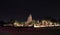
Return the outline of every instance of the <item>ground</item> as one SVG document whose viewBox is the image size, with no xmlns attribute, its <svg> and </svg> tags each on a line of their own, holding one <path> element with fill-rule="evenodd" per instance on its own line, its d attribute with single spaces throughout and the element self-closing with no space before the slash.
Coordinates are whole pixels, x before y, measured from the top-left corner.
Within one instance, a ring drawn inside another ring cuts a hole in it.
<svg viewBox="0 0 60 35">
<path fill-rule="evenodd" d="M 60 34 L 60 27 L 52 27 L 48 28 L 50 27 L 44 28 L 28 28 L 24 27 L 26 28 L 13 27 L 0 27 L 0 35 L 56 35 Z"/>
</svg>

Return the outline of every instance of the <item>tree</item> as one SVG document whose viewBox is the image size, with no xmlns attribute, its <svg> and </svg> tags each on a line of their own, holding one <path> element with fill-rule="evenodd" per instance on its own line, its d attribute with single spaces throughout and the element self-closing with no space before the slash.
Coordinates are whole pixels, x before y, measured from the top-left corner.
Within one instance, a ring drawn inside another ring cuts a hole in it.
<svg viewBox="0 0 60 35">
<path fill-rule="evenodd" d="M 0 26 L 4 26 L 2 25 L 7 24 L 6 22 L 2 21 L 0 21 Z"/>
</svg>

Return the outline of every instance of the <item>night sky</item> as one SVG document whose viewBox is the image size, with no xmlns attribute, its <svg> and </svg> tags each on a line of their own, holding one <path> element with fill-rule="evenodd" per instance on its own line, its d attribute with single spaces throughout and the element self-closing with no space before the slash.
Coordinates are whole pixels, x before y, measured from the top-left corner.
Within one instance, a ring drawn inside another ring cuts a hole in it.
<svg viewBox="0 0 60 35">
<path fill-rule="evenodd" d="M 60 5 L 59 1 L 45 1 L 41 0 L 43 1 L 38 0 L 40 1 L 36 0 L 38 1 L 33 0 L 35 1 L 31 0 L 18 0 L 20 1 L 16 0 L 0 0 L 0 20 L 4 20 L 7 21 L 11 19 L 15 19 L 21 21 L 25 21 L 30 13 L 31 15 L 32 13 L 33 19 L 42 19 L 47 16 L 51 16 L 56 19 L 59 19 L 60 17 Z"/>
</svg>

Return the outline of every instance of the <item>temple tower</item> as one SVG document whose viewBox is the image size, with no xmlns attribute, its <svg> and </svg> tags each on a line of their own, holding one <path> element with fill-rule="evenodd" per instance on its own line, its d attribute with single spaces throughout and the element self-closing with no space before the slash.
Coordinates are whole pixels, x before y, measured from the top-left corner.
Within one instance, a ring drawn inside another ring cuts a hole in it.
<svg viewBox="0 0 60 35">
<path fill-rule="evenodd" d="M 31 13 L 28 17 L 27 22 L 25 23 L 30 23 L 32 20 L 32 16 Z"/>
</svg>

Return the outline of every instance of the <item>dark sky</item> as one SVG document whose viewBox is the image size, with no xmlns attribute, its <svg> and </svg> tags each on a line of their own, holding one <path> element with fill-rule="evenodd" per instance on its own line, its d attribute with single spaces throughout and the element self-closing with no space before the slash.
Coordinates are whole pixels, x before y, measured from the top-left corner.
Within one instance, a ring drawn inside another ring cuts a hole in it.
<svg viewBox="0 0 60 35">
<path fill-rule="evenodd" d="M 45 1 L 41 0 L 43 1 L 38 0 L 40 1 L 36 0 L 37 1 L 33 0 L 35 1 L 31 0 L 21 0 L 23 1 L 19 0 L 0 0 L 0 20 L 10 20 L 11 18 L 16 19 L 22 21 L 26 20 L 29 14 L 31 13 L 33 17 L 33 19 L 39 19 L 37 18 L 42 19 L 47 16 L 52 16 L 54 18 L 59 19 L 60 17 L 60 2 L 58 1 Z"/>
</svg>

